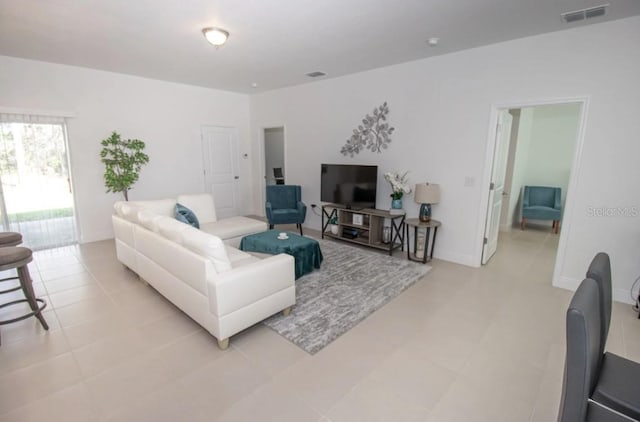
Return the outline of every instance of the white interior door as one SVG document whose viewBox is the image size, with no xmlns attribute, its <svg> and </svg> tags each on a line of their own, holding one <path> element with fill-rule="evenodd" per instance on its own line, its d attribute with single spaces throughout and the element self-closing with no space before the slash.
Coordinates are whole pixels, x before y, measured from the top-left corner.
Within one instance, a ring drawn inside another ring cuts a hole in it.
<svg viewBox="0 0 640 422">
<path fill-rule="evenodd" d="M 500 215 L 502 206 L 505 178 L 511 130 L 512 118 L 507 109 L 499 113 L 495 142 L 494 155 L 492 167 L 491 180 L 485 229 L 485 233 L 483 243 L 482 264 L 486 264 L 496 251 L 498 242 L 498 236 L 500 224 Z"/>
<path fill-rule="evenodd" d="M 206 126 L 202 128 L 202 141 L 205 187 L 205 191 L 213 194 L 218 218 L 228 217 L 238 215 L 239 186 L 237 143 L 237 132 L 235 128 Z"/>
</svg>

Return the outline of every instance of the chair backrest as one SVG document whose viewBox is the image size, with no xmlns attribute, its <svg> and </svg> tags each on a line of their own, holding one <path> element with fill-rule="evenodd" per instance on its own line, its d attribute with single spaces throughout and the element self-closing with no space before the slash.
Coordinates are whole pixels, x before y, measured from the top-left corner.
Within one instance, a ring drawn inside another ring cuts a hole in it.
<svg viewBox="0 0 640 422">
<path fill-rule="evenodd" d="M 561 192 L 561 188 L 557 187 L 533 186 L 524 186 L 523 205 L 526 206 L 543 206 L 552 208 L 556 208 L 556 205 L 559 206 Z"/>
<path fill-rule="evenodd" d="M 600 252 L 593 258 L 585 277 L 592 279 L 597 283 L 599 291 L 601 319 L 601 331 L 600 329 L 601 340 L 600 355 L 604 353 L 610 325 L 612 310 L 612 285 L 610 260 L 608 254 Z"/>
<path fill-rule="evenodd" d="M 274 178 L 283 178 L 283 175 L 282 168 L 273 168 Z"/>
<path fill-rule="evenodd" d="M 301 200 L 301 187 L 298 185 L 268 185 L 266 188 L 266 198 L 267 202 L 270 202 L 273 209 L 294 209 L 297 207 L 297 203 Z"/>
<path fill-rule="evenodd" d="M 573 297 L 566 314 L 566 352 L 565 367 L 562 396 L 558 418 L 558 422 L 565 422 L 586 421 L 588 401 L 595 387 L 599 375 L 601 357 L 599 353 L 600 343 L 600 315 L 599 290 L 596 281 L 587 278 L 580 284 Z"/>
</svg>

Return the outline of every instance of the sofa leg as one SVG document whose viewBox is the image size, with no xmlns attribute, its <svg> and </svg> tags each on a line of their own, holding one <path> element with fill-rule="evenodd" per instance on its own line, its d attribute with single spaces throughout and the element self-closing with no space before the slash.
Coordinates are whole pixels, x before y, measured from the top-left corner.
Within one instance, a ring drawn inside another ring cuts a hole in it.
<svg viewBox="0 0 640 422">
<path fill-rule="evenodd" d="M 559 226 L 560 224 L 559 220 L 555 220 L 554 223 L 555 224 L 554 229 L 554 234 L 558 234 L 559 230 Z"/>
<path fill-rule="evenodd" d="M 217 340 L 218 346 L 221 350 L 225 350 L 228 348 L 229 344 L 229 338 L 227 338 L 222 340 L 220 339 Z"/>
<path fill-rule="evenodd" d="M 301 224 L 297 224 L 298 229 L 299 227 L 300 235 L 303 236 L 302 224 L 301 226 Z"/>
<path fill-rule="evenodd" d="M 274 227 L 274 225 L 273 224 L 269 224 L 269 228 L 271 231 Z"/>
<path fill-rule="evenodd" d="M 521 230 L 524 230 L 525 228 L 526 223 L 526 219 L 523 217 L 521 221 Z"/>
<path fill-rule="evenodd" d="M 282 312 L 285 317 L 290 315 L 292 308 L 293 307 L 288 307 L 286 308 L 282 311 Z"/>
</svg>

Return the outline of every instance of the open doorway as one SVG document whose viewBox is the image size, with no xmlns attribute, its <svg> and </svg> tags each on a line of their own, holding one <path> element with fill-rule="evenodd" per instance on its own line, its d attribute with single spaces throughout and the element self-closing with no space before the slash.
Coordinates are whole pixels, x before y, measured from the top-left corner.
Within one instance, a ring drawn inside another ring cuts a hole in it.
<svg viewBox="0 0 640 422">
<path fill-rule="evenodd" d="M 284 127 L 264 128 L 264 173 L 265 185 L 285 184 L 285 174 L 286 174 L 284 154 Z"/>
<path fill-rule="evenodd" d="M 570 187 L 572 169 L 576 161 L 576 152 L 583 119 L 584 101 L 569 102 L 504 108 L 498 109 L 498 120 L 491 164 L 492 171 L 482 256 L 482 265 L 499 258 L 501 247 L 510 248 L 521 247 L 523 257 L 539 252 L 548 258 L 551 274 L 558 251 L 558 247 Z M 526 227 L 521 228 L 523 205 L 534 205 L 525 200 L 536 187 L 549 188 L 558 193 L 560 219 L 557 227 L 560 233 L 556 234 L 556 223 L 543 219 L 527 219 Z"/>
</svg>

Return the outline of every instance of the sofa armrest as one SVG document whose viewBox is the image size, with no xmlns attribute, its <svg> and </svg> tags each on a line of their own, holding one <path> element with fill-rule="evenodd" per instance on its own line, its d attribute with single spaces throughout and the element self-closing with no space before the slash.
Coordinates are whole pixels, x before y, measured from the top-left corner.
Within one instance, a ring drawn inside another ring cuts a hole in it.
<svg viewBox="0 0 640 422">
<path fill-rule="evenodd" d="M 554 201 L 554 209 L 559 210 L 561 210 L 561 188 L 560 190 L 559 188 L 555 190 Z"/>
<path fill-rule="evenodd" d="M 524 208 L 529 207 L 529 190 L 525 187 L 523 190 L 522 207 Z"/>
<path fill-rule="evenodd" d="M 273 216 L 272 211 L 273 213 L 273 210 L 271 202 L 267 201 L 266 203 L 265 201 L 265 213 L 268 221 L 272 221 Z"/>
<path fill-rule="evenodd" d="M 307 208 L 305 204 L 301 201 L 297 202 L 297 210 L 300 216 L 300 221 L 303 222 L 305 221 Z"/>
<path fill-rule="evenodd" d="M 247 306 L 282 290 L 295 285 L 294 258 L 286 254 L 280 254 L 239 267 L 227 272 L 213 275 L 207 282 L 210 310 L 215 316 L 220 317 Z"/>
</svg>

